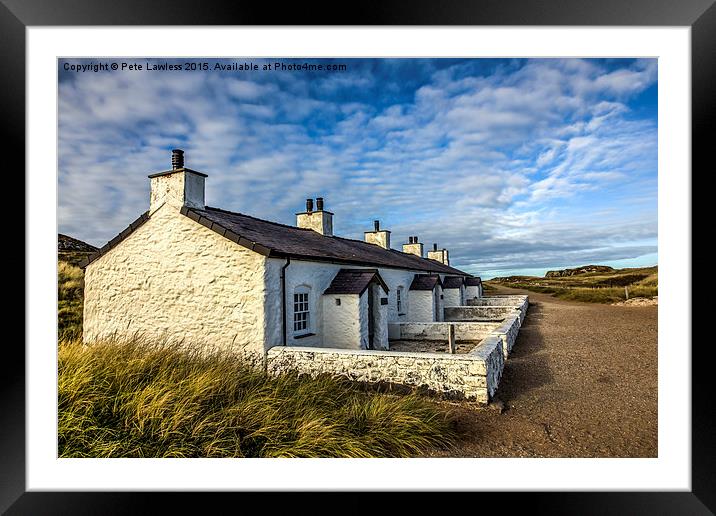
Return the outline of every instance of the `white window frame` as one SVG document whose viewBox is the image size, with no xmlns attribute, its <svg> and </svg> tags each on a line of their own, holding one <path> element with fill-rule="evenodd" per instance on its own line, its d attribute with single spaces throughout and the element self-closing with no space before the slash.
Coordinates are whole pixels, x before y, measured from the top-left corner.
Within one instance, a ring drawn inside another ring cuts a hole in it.
<svg viewBox="0 0 716 516">
<path fill-rule="evenodd" d="M 299 336 L 311 333 L 311 316 L 310 303 L 311 299 L 310 292 L 311 291 L 310 287 L 304 286 L 299 286 L 294 289 L 293 298 L 293 336 Z"/>
</svg>

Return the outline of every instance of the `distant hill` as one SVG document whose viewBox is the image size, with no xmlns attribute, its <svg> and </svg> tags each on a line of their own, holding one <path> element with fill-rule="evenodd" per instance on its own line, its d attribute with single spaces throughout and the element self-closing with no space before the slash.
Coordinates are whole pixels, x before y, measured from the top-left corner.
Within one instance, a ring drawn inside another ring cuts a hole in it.
<svg viewBox="0 0 716 516">
<path fill-rule="evenodd" d="M 589 273 L 609 273 L 615 271 L 612 267 L 600 265 L 586 265 L 580 267 L 553 271 L 549 271 L 545 274 L 545 278 L 566 277 Z"/>
<path fill-rule="evenodd" d="M 485 283 L 486 286 L 501 285 L 552 294 L 557 297 L 582 301 L 606 302 L 617 302 L 625 300 L 627 293 L 631 298 L 636 297 L 651 298 L 658 295 L 658 266 L 648 267 L 615 269 L 608 266 L 589 265 L 581 267 L 547 272 L 544 277 L 528 276 L 511 276 L 494 278 Z"/>
<path fill-rule="evenodd" d="M 58 257 L 60 261 L 68 262 L 74 265 L 78 265 L 82 260 L 90 254 L 96 252 L 98 248 L 80 240 L 63 234 L 58 234 Z"/>
<path fill-rule="evenodd" d="M 63 252 L 71 251 L 80 252 L 86 252 L 90 253 L 98 250 L 99 249 L 87 243 L 69 236 L 62 234 L 58 234 L 58 251 Z"/>
</svg>

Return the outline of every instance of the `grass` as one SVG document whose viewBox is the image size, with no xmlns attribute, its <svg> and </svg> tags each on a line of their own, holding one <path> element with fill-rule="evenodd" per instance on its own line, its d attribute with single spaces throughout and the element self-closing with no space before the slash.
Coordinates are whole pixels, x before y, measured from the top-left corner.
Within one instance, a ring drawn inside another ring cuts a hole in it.
<svg viewBox="0 0 716 516">
<path fill-rule="evenodd" d="M 83 298 L 84 276 L 82 269 L 65 261 L 58 261 L 58 334 L 61 339 L 77 339 L 82 337 Z"/>
<path fill-rule="evenodd" d="M 502 285 L 529 290 L 535 292 L 550 294 L 557 298 L 585 302 L 612 303 L 626 300 L 625 286 L 628 290 L 629 298 L 642 297 L 650 298 L 658 295 L 658 267 L 653 267 L 619 269 L 605 273 L 601 272 L 587 273 L 572 276 L 547 278 L 526 276 L 515 276 L 504 278 L 495 278 L 489 281 L 496 285 Z"/>
<path fill-rule="evenodd" d="M 217 351 L 207 354 L 174 345 L 136 340 L 121 342 L 106 342 L 84 347 L 79 341 L 62 341 L 59 350 L 59 456 L 64 457 L 408 457 L 429 449 L 448 447 L 454 442 L 455 432 L 451 416 L 434 402 L 416 394 L 400 396 L 366 390 L 357 385 L 323 376 L 315 378 L 286 375 L 274 377 L 247 365 L 235 356 Z"/>
<path fill-rule="evenodd" d="M 58 265 L 58 331 L 60 339 L 58 357 L 58 452 L 61 457 L 408 457 L 431 449 L 448 447 L 454 443 L 456 434 L 452 414 L 432 400 L 415 394 L 401 396 L 373 391 L 359 385 L 323 376 L 314 378 L 292 375 L 270 376 L 235 356 L 217 351 L 206 353 L 187 347 L 136 338 L 128 341 L 110 341 L 84 346 L 81 341 L 82 329 L 83 270 L 62 260 Z"/>
</svg>

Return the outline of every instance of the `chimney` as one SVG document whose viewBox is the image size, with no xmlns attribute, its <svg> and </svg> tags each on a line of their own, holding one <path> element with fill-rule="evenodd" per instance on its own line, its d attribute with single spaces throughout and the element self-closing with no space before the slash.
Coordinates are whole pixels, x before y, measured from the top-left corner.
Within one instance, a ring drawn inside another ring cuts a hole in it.
<svg viewBox="0 0 716 516">
<path fill-rule="evenodd" d="M 428 251 L 428 259 L 431 259 L 437 261 L 446 265 L 449 265 L 449 254 L 447 249 L 438 249 L 437 243 L 433 243 L 433 250 Z"/>
<path fill-rule="evenodd" d="M 176 208 L 187 207 L 201 209 L 205 209 L 205 179 L 207 175 L 184 167 L 184 150 L 173 148 L 171 158 L 172 169 L 170 170 L 149 175 L 150 181 L 150 215 L 165 204 Z"/>
<path fill-rule="evenodd" d="M 412 254 L 418 256 L 422 258 L 423 256 L 423 244 L 419 242 L 417 236 L 410 236 L 407 244 L 402 244 L 402 249 L 404 253 Z"/>
<path fill-rule="evenodd" d="M 390 249 L 390 231 L 380 229 L 380 224 L 379 220 L 374 220 L 374 230 L 372 231 L 364 232 L 364 236 L 365 242 L 377 245 L 385 249 Z"/>
<path fill-rule="evenodd" d="M 306 199 L 306 211 L 297 213 L 297 227 L 305 229 L 310 229 L 326 236 L 333 236 L 333 213 L 324 210 L 324 199 L 321 197 L 316 197 L 316 211 L 313 211 L 313 199 Z"/>
</svg>

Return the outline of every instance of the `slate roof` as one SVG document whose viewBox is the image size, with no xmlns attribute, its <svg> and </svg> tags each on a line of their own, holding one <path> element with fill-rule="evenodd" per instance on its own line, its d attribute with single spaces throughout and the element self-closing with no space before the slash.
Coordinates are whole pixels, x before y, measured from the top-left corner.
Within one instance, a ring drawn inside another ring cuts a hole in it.
<svg viewBox="0 0 716 516">
<path fill-rule="evenodd" d="M 420 274 L 416 274 L 408 290 L 433 290 L 437 285 L 441 284 L 440 277 L 436 275 Z"/>
<path fill-rule="evenodd" d="M 446 276 L 443 281 L 443 288 L 445 289 L 456 288 L 460 288 L 464 283 L 464 278 L 461 276 Z"/>
<path fill-rule="evenodd" d="M 468 275 L 467 273 L 435 261 L 361 241 L 334 236 L 324 236 L 310 229 L 304 229 L 268 221 L 242 214 L 209 207 L 202 210 L 198 209 L 183 207 L 181 213 L 243 246 L 270 257 L 287 257 L 308 260 L 413 270 L 417 271 L 457 275 Z"/>
<path fill-rule="evenodd" d="M 481 278 L 479 277 L 466 277 L 465 280 L 465 285 L 468 286 L 480 286 L 481 284 Z"/>
<path fill-rule="evenodd" d="M 419 272 L 469 276 L 469 274 L 436 261 L 361 241 L 334 236 L 324 236 L 312 230 L 299 228 L 260 219 L 243 214 L 223 210 L 206 206 L 203 210 L 185 207 L 179 209 L 182 214 L 240 245 L 268 257 L 292 258 L 333 263 L 412 270 Z M 83 262 L 80 266 L 85 267 L 117 245 L 148 220 L 148 212 L 145 212 L 127 228 Z"/>
<path fill-rule="evenodd" d="M 371 283 L 377 282 L 382 286 L 386 293 L 390 291 L 376 269 L 341 269 L 336 275 L 329 286 L 324 292 L 324 294 L 355 294 L 362 295 Z"/>
</svg>

